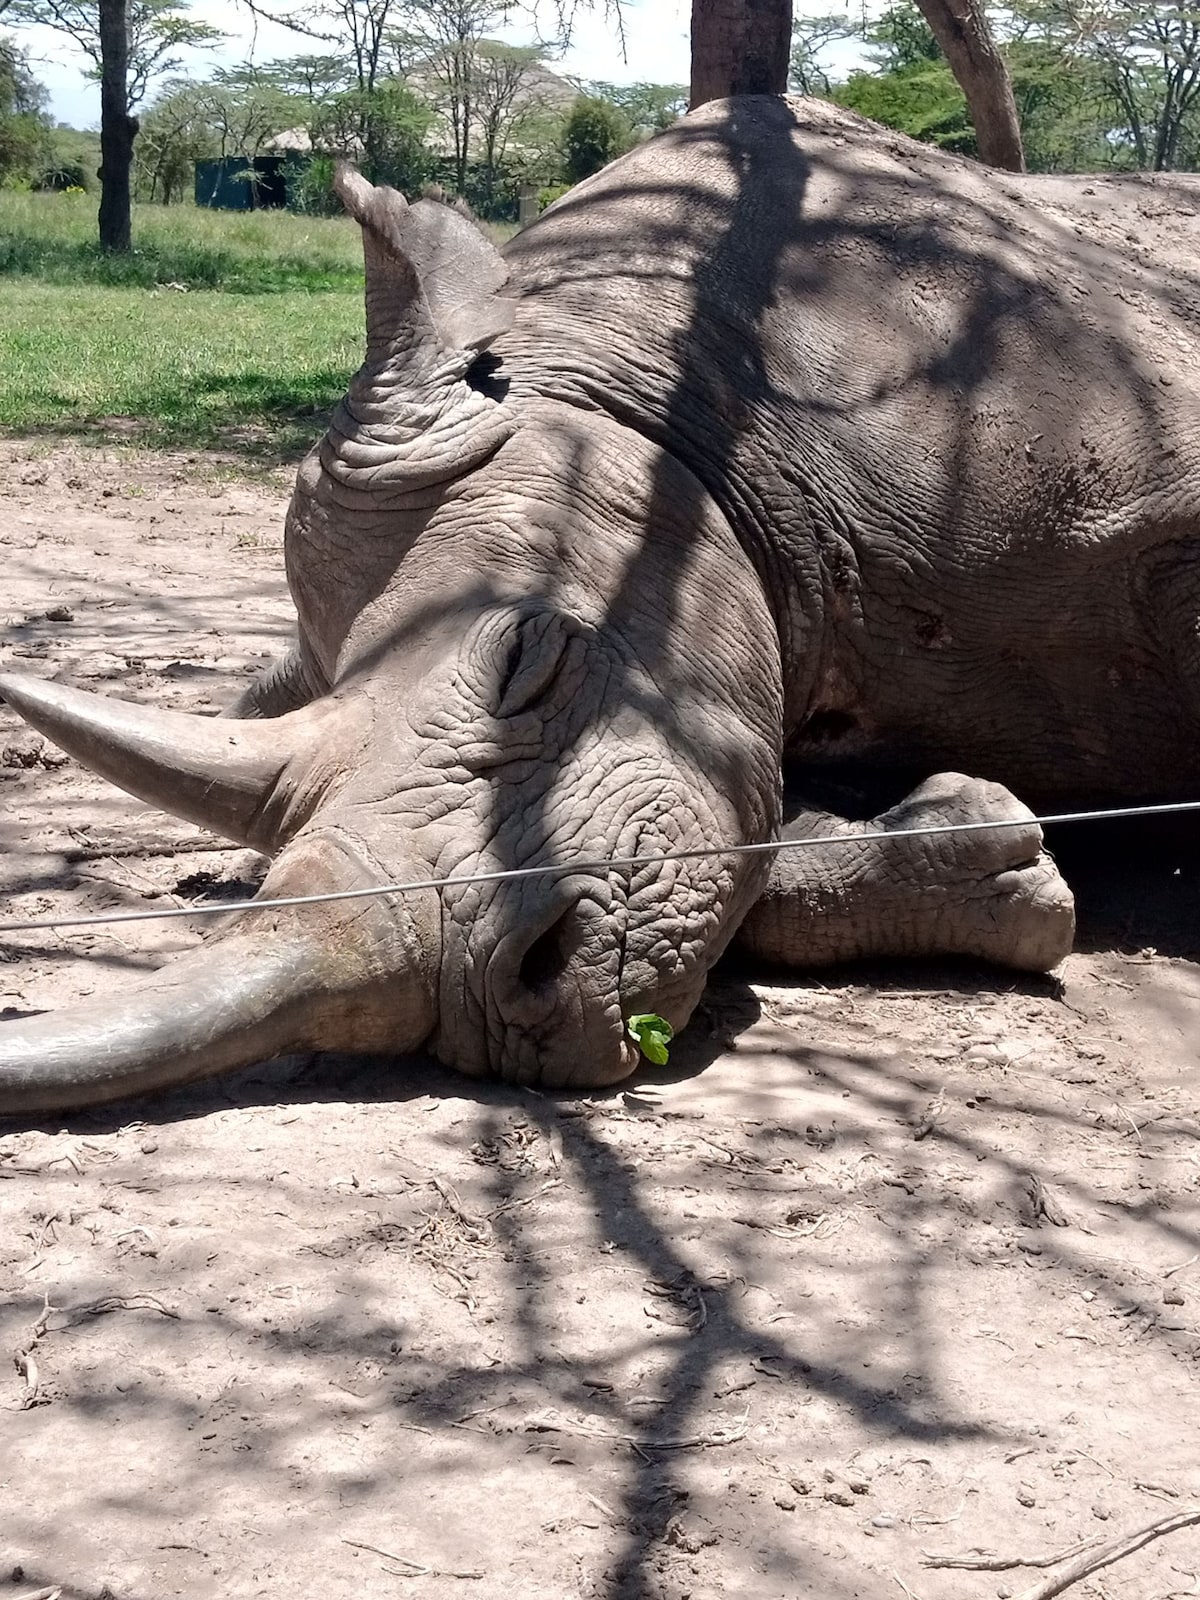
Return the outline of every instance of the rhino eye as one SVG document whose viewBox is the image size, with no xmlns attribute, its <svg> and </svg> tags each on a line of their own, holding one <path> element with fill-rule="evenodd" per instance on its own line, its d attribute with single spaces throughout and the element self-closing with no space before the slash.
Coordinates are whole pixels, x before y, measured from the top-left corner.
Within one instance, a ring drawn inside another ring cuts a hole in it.
<svg viewBox="0 0 1200 1600">
<path fill-rule="evenodd" d="M 499 402 L 504 400 L 508 392 L 510 381 L 502 372 L 502 357 L 490 351 L 484 351 L 477 356 L 466 371 L 465 380 L 470 388 L 490 399 Z"/>
<path fill-rule="evenodd" d="M 523 619 L 508 640 L 499 665 L 495 693 L 496 716 L 512 718 L 530 710 L 548 695 L 556 702 L 572 698 L 578 691 L 586 644 L 572 620 L 561 614 L 545 611 Z"/>
</svg>

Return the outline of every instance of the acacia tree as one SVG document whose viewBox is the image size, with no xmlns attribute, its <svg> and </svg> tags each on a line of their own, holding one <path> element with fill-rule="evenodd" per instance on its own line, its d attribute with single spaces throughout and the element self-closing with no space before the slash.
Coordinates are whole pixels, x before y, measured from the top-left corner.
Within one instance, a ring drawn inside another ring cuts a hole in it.
<svg viewBox="0 0 1200 1600">
<path fill-rule="evenodd" d="M 182 63 L 182 51 L 221 39 L 220 31 L 188 16 L 186 0 L 9 0 L 5 19 L 24 25 L 46 27 L 69 39 L 73 47 L 91 60 L 89 75 L 99 80 L 101 100 L 101 146 L 99 232 L 102 249 L 126 253 L 131 247 L 131 200 L 133 153 L 139 123 L 133 113 L 154 81 L 175 73 Z"/>
<path fill-rule="evenodd" d="M 494 200 L 497 174 L 510 140 L 520 138 L 523 124 L 544 115 L 546 109 L 536 90 L 535 71 L 539 63 L 539 50 L 481 40 L 476 50 L 474 97 L 484 174 L 483 203 L 489 207 Z"/>
<path fill-rule="evenodd" d="M 131 115 L 129 72 L 129 22 L 127 0 L 99 0 L 97 39 L 100 74 L 101 117 L 101 162 L 99 172 L 101 191 L 98 218 L 100 248 L 113 253 L 128 253 L 131 248 L 131 194 L 134 143 L 138 129 L 137 119 Z"/>
<path fill-rule="evenodd" d="M 392 36 L 400 68 L 411 71 L 416 87 L 433 102 L 445 120 L 451 138 L 456 188 L 461 193 L 465 187 L 472 139 L 479 113 L 480 51 L 490 33 L 506 15 L 503 0 L 401 0 L 402 23 Z"/>
<path fill-rule="evenodd" d="M 736 94 L 784 94 L 787 88 L 792 29 L 792 0 L 693 0 L 691 31 L 691 73 L 690 106 L 694 108 L 710 100 Z"/>
<path fill-rule="evenodd" d="M 637 138 L 647 137 L 672 125 L 688 108 L 688 89 L 682 85 L 647 82 L 619 85 L 603 81 L 594 81 L 583 85 L 588 95 L 611 102 L 623 112 Z"/>
<path fill-rule="evenodd" d="M 864 30 L 844 13 L 830 13 L 797 19 L 794 30 L 790 66 L 790 82 L 800 93 L 808 95 L 829 95 L 831 82 L 823 60 L 824 55 L 831 45 L 859 36 Z"/>
<path fill-rule="evenodd" d="M 1018 173 L 1026 168 L 1019 120 L 1010 77 L 990 27 L 981 0 L 916 0 L 965 96 L 972 117 L 980 159 L 989 165 Z"/>
<path fill-rule="evenodd" d="M 330 96 L 351 87 L 345 59 L 338 55 L 301 54 L 293 57 L 276 60 L 265 65 L 259 70 L 271 78 L 283 93 L 306 101 L 311 105 L 316 105 Z"/>
<path fill-rule="evenodd" d="M 376 96 L 388 78 L 407 82 L 442 115 L 450 134 L 456 185 L 461 192 L 465 185 L 473 134 L 478 134 L 481 45 L 507 15 L 506 0 L 315 0 L 283 10 L 277 0 L 241 0 L 252 13 L 285 26 L 302 35 L 348 53 L 359 98 Z M 497 72 L 488 67 L 483 76 L 493 82 L 510 76 L 507 68 Z"/>
<path fill-rule="evenodd" d="M 782 94 L 787 87 L 792 34 L 792 0 L 693 0 L 691 106 L 730 94 Z M 916 0 L 967 99 L 975 127 L 980 158 L 988 164 L 1016 171 L 1025 169 L 1019 123 L 1008 72 L 988 25 L 982 0 Z"/>
<path fill-rule="evenodd" d="M 385 70 L 389 41 L 399 9 L 399 0 L 315 0 L 309 4 L 280 8 L 269 0 L 241 0 L 252 15 L 282 26 L 301 36 L 332 47 L 337 55 L 301 56 L 277 64 L 292 75 L 310 79 L 310 98 L 324 80 L 343 79 L 340 85 L 371 95 Z M 339 58 L 347 62 L 339 76 L 335 64 Z"/>
<path fill-rule="evenodd" d="M 1163 170 L 1176 166 L 1191 123 L 1200 113 L 1200 5 L 1181 0 L 1016 0 L 1008 7 L 1015 33 L 1024 42 L 1034 39 L 1052 51 L 1065 67 L 1087 75 L 1110 120 L 1109 129 L 1117 144 L 1125 143 L 1138 167 Z"/>
</svg>

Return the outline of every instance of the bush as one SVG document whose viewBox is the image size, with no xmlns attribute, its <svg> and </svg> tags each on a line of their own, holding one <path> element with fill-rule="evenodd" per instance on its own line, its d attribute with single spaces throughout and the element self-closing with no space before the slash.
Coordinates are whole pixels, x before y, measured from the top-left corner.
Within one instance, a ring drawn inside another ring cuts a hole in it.
<svg viewBox="0 0 1200 1600">
<path fill-rule="evenodd" d="M 303 215 L 319 217 L 341 216 L 343 208 L 333 189 L 334 159 L 329 156 L 317 155 L 288 161 L 284 169 L 286 181 L 287 209 Z"/>
<path fill-rule="evenodd" d="M 632 127 L 620 108 L 605 99 L 584 96 L 576 101 L 566 120 L 563 133 L 564 172 L 570 183 L 575 184 L 594 174 L 632 146 L 634 139 Z"/>
<path fill-rule="evenodd" d="M 45 90 L 32 76 L 25 53 L 10 40 L 0 37 L 0 180 L 6 187 L 25 186 L 47 159 L 51 147 L 51 129 L 43 109 L 46 98 Z"/>
<path fill-rule="evenodd" d="M 32 187 L 35 192 L 87 191 L 91 185 L 91 175 L 83 164 L 77 161 L 57 159 L 42 169 L 33 180 Z"/>
</svg>

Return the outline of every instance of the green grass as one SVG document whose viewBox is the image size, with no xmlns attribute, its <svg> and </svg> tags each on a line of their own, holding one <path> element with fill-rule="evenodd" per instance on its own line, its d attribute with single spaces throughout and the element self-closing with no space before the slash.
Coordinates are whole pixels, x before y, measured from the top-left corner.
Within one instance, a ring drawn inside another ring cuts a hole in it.
<svg viewBox="0 0 1200 1600">
<path fill-rule="evenodd" d="M 178 293 L 37 284 L 17 280 L 4 286 L 5 316 L 0 321 L 0 427 L 23 433 L 55 433 L 136 440 L 157 447 L 233 449 L 261 459 L 292 459 L 311 443 L 362 357 L 362 300 L 351 293 L 237 297 L 217 292 Z"/>
<path fill-rule="evenodd" d="M 14 433 L 140 443 L 155 447 L 230 451 L 261 462 L 294 460 L 318 434 L 361 357 L 364 336 L 358 230 L 347 220 L 304 219 L 279 213 L 234 214 L 177 208 L 139 207 L 135 216 L 136 255 L 128 260 L 101 257 L 90 241 L 95 222 L 95 198 L 0 194 L 0 429 Z"/>
<path fill-rule="evenodd" d="M 347 218 L 307 218 L 276 211 L 228 213 L 187 206 L 135 206 L 133 219 L 134 251 L 128 256 L 104 255 L 96 242 L 96 195 L 26 194 L 0 190 L 0 278 L 32 278 L 54 284 L 94 284 L 148 288 L 169 283 L 239 295 L 359 289 L 363 277 L 358 228 Z"/>
</svg>

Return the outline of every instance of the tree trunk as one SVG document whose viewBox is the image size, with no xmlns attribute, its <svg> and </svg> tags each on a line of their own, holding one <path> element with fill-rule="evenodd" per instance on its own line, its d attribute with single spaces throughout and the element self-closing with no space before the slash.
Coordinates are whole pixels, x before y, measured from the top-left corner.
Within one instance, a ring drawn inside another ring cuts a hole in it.
<svg viewBox="0 0 1200 1600">
<path fill-rule="evenodd" d="M 102 250 L 124 254 L 131 250 L 131 177 L 134 141 L 139 122 L 128 114 L 128 28 L 126 0 L 99 0 L 99 23 L 101 54 L 101 144 L 99 234 Z"/>
<path fill-rule="evenodd" d="M 916 0 L 965 96 L 974 125 L 980 159 L 990 166 L 1016 172 L 1025 171 L 1022 137 L 1009 73 L 995 42 L 982 7 L 982 0 Z"/>
<path fill-rule="evenodd" d="M 693 0 L 692 12 L 690 105 L 692 109 L 711 100 L 737 94 L 784 94 L 787 88 L 792 25 L 792 0 Z"/>
</svg>

